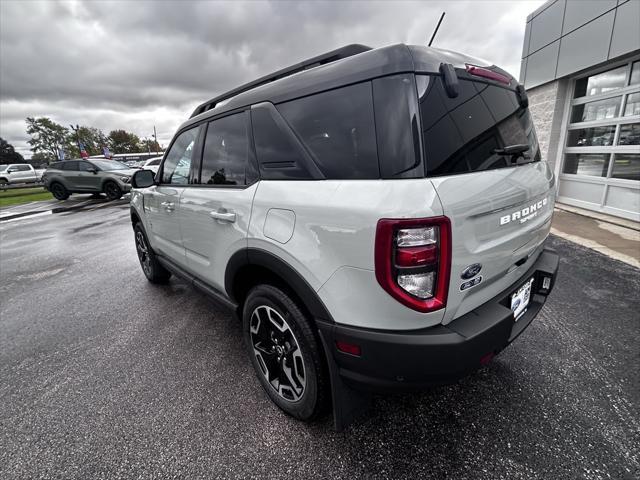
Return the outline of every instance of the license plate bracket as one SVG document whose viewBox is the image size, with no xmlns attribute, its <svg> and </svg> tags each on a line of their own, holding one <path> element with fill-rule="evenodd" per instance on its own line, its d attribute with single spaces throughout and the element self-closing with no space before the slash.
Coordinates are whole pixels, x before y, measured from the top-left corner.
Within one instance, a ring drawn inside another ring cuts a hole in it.
<svg viewBox="0 0 640 480">
<path fill-rule="evenodd" d="M 526 282 L 517 290 L 510 297 L 511 301 L 510 306 L 514 317 L 514 321 L 517 322 L 524 314 L 527 310 L 530 300 L 532 285 L 534 281 L 534 278 L 531 278 Z"/>
</svg>

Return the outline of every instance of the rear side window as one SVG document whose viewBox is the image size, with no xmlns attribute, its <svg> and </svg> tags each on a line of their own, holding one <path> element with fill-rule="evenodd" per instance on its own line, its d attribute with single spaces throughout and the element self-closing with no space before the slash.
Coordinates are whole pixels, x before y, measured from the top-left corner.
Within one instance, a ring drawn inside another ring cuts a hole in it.
<svg viewBox="0 0 640 480">
<path fill-rule="evenodd" d="M 62 163 L 62 170 L 67 171 L 77 171 L 78 169 L 78 161 L 68 161 Z"/>
<path fill-rule="evenodd" d="M 55 162 L 53 163 L 46 168 L 50 169 L 56 169 L 61 170 L 63 165 L 63 162 Z"/>
<path fill-rule="evenodd" d="M 429 176 L 447 175 L 458 173 L 465 173 L 507 167 L 523 163 L 540 160 L 539 146 L 528 110 L 519 106 L 515 92 L 497 86 L 460 79 L 460 94 L 454 99 L 448 97 L 439 78 L 433 77 L 420 100 L 424 146 L 427 164 L 427 172 Z M 523 157 L 514 157 L 501 155 L 495 151 L 507 146 L 525 144 L 529 146 Z"/>
<path fill-rule="evenodd" d="M 188 184 L 189 174 L 193 152 L 195 149 L 195 144 L 199 130 L 199 126 L 180 133 L 173 143 L 167 155 L 162 168 L 161 184 Z"/>
<path fill-rule="evenodd" d="M 317 166 L 327 179 L 368 179 L 379 178 L 379 174 L 371 82 L 366 82 L 279 104 L 277 108 L 312 155 Z"/>
<path fill-rule="evenodd" d="M 204 145 L 200 183 L 212 185 L 245 185 L 245 172 L 248 160 L 249 143 L 248 142 L 246 115 L 244 112 L 218 119 L 209 123 Z"/>
</svg>

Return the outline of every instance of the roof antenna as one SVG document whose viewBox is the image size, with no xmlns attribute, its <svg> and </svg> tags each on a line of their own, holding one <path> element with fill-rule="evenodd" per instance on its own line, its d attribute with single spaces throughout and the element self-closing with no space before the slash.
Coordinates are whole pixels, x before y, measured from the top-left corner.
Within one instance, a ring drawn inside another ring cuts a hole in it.
<svg viewBox="0 0 640 480">
<path fill-rule="evenodd" d="M 430 48 L 432 44 L 440 26 L 445 15 L 445 12 L 442 12 L 442 14 L 433 33 L 428 45 Z"/>
</svg>

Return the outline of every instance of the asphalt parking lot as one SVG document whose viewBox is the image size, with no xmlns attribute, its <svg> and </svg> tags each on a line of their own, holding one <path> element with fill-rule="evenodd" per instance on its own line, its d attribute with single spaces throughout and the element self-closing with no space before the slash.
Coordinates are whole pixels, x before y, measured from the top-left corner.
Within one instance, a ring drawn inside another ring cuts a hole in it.
<svg viewBox="0 0 640 480">
<path fill-rule="evenodd" d="M 367 419 L 342 433 L 333 432 L 330 417 L 309 426 L 283 415 L 264 395 L 244 352 L 239 322 L 200 293 L 177 280 L 160 287 L 147 283 L 138 265 L 126 203 L 6 221 L 0 224 L 0 479 L 29 478 L 362 478 L 549 479 L 598 478 L 631 479 L 640 477 L 640 270 L 556 237 L 549 240 L 562 256 L 559 282 L 544 309 L 525 334 L 484 369 L 457 384 L 414 395 L 376 397 Z"/>
</svg>

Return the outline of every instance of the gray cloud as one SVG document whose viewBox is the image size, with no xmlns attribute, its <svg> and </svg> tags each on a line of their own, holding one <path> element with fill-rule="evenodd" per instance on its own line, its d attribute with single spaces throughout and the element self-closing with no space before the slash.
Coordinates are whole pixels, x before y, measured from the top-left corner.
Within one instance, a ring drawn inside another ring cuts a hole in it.
<svg viewBox="0 0 640 480">
<path fill-rule="evenodd" d="M 24 120 L 25 116 L 50 116 L 62 124 L 76 123 L 92 125 L 105 130 L 124 128 L 146 137 L 155 122 L 161 140 L 167 143 L 177 126 L 197 104 L 241 83 L 300 60 L 349 43 L 364 43 L 375 47 L 393 43 L 426 43 L 442 10 L 448 13 L 435 43 L 439 46 L 490 60 L 517 75 L 526 16 L 543 2 L 539 0 L 526 2 L 289 2 L 141 1 L 43 2 L 3 0 L 0 4 L 0 135 L 15 145 L 18 150 L 29 155 Z"/>
</svg>

